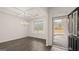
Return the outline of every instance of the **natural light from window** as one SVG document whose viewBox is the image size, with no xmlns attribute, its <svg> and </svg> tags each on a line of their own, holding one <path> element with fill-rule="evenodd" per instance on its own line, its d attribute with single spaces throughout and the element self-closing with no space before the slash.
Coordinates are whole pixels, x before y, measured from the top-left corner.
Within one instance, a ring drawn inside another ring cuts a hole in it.
<svg viewBox="0 0 79 59">
<path fill-rule="evenodd" d="M 38 19 L 39 20 L 35 20 L 33 23 L 33 29 L 34 27 L 33 31 L 36 33 L 44 33 L 44 20 Z"/>
<path fill-rule="evenodd" d="M 63 34 L 64 32 L 63 20 L 61 19 L 56 19 L 52 22 L 54 22 L 54 34 Z"/>
</svg>

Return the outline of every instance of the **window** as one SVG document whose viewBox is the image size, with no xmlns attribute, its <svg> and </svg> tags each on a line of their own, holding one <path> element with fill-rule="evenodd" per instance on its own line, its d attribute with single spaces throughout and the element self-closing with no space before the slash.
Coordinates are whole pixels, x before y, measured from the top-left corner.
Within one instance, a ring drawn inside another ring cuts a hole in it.
<svg viewBox="0 0 79 59">
<path fill-rule="evenodd" d="M 39 19 L 39 20 L 34 21 L 33 24 L 33 32 L 38 33 L 44 33 L 44 21 Z"/>
<path fill-rule="evenodd" d="M 54 34 L 63 34 L 64 32 L 64 27 L 62 19 L 58 19 L 56 20 L 55 18 L 54 23 Z"/>
</svg>

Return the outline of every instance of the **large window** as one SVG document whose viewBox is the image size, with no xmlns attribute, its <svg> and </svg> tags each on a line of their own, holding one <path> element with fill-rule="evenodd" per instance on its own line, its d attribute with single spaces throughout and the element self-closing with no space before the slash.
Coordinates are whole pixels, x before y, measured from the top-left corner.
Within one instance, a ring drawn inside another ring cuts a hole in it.
<svg viewBox="0 0 79 59">
<path fill-rule="evenodd" d="M 44 21 L 39 19 L 40 20 L 35 20 L 33 23 L 33 32 L 38 33 L 44 33 Z"/>
</svg>

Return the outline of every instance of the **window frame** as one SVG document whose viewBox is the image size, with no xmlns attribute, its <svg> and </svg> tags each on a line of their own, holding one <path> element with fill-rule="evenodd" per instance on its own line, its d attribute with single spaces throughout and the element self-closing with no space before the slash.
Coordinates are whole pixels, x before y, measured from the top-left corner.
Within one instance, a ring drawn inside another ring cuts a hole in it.
<svg viewBox="0 0 79 59">
<path fill-rule="evenodd" d="M 43 34 L 45 33 L 45 21 L 42 19 L 37 19 L 33 21 L 32 24 L 32 33 L 36 33 Z M 43 28 L 42 32 L 36 31 L 35 28 L 35 22 L 42 22 L 43 24 Z"/>
</svg>

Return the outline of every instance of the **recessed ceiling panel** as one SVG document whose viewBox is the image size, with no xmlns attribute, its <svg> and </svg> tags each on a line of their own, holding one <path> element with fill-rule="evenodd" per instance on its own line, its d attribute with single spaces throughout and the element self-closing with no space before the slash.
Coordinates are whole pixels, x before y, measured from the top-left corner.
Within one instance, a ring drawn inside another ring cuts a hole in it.
<svg viewBox="0 0 79 59">
<path fill-rule="evenodd" d="M 23 12 L 28 11 L 34 8 L 32 7 L 17 7 L 16 9 L 23 11 Z"/>
</svg>

